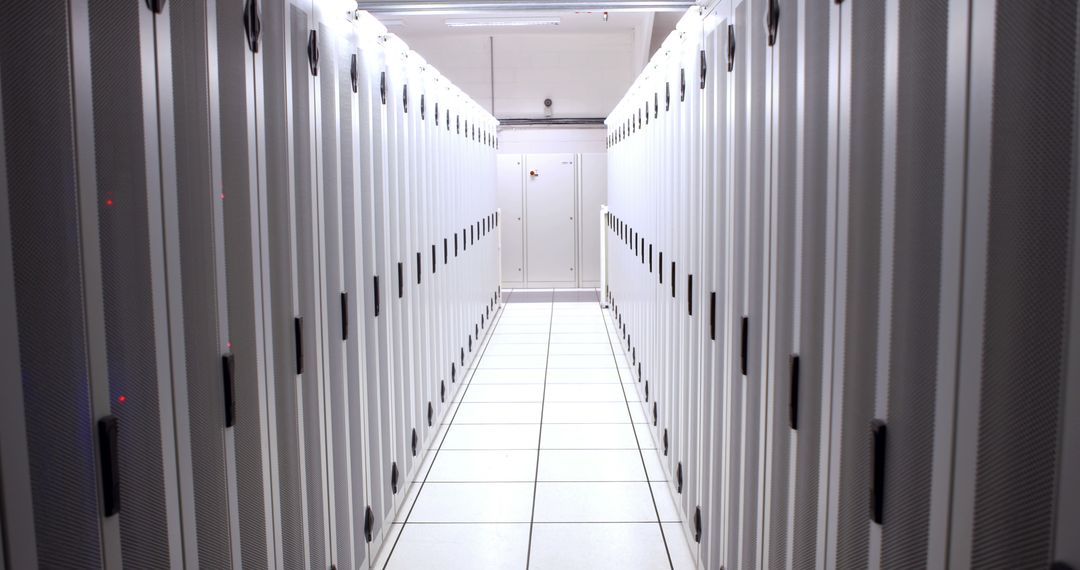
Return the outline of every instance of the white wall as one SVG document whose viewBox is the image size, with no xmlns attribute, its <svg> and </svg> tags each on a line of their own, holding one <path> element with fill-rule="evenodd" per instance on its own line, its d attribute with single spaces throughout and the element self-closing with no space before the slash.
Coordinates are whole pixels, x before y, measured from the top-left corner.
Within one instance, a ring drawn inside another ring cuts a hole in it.
<svg viewBox="0 0 1080 570">
<path fill-rule="evenodd" d="M 409 35 L 403 30 L 407 43 L 454 83 L 498 118 L 532 118 L 544 116 L 544 98 L 553 99 L 554 117 L 606 117 L 635 78 L 635 32 L 631 30 L 615 33 L 518 33 L 462 35 Z M 494 110 L 492 106 L 492 63 L 494 63 Z"/>
<path fill-rule="evenodd" d="M 602 128 L 559 128 L 537 127 L 507 128 L 503 127 L 499 129 L 499 154 L 573 153 L 606 153 L 606 130 Z"/>
</svg>

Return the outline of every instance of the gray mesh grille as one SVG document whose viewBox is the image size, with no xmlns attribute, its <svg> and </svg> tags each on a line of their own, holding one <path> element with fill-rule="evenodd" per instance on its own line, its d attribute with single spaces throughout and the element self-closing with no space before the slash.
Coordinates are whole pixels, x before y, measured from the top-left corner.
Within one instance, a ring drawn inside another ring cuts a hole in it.
<svg viewBox="0 0 1080 570">
<path fill-rule="evenodd" d="M 169 5 L 172 40 L 173 100 L 175 113 L 177 192 L 180 228 L 180 251 L 186 374 L 197 531 L 199 562 L 202 567 L 227 568 L 231 566 L 228 487 L 225 467 L 224 410 L 218 324 L 213 209 L 217 196 L 211 180 L 208 92 L 206 68 L 207 48 L 206 9 L 204 3 L 194 0 L 173 0 Z"/>
<path fill-rule="evenodd" d="M 300 491 L 298 421 L 293 335 L 293 289 L 291 236 L 288 231 L 269 231 L 270 241 L 269 270 L 271 283 L 273 363 L 275 386 L 275 408 L 277 428 L 279 495 L 283 568 L 305 568 L 303 526 Z M 283 41 L 269 41 L 275 37 L 282 38 L 288 29 L 284 3 L 270 2 L 264 4 L 263 27 L 266 41 L 262 43 L 265 74 L 263 88 L 266 122 L 266 182 L 268 202 L 268 226 L 275 228 L 288 228 L 290 224 L 289 144 L 286 119 L 288 111 L 285 89 L 288 54 Z"/>
<path fill-rule="evenodd" d="M 816 563 L 820 436 L 821 377 L 823 342 L 821 324 L 824 320 L 824 283 L 827 180 L 828 98 L 829 73 L 828 48 L 828 23 L 830 7 L 827 3 L 808 3 L 805 11 L 807 36 L 802 39 L 805 52 L 805 91 L 804 154 L 803 239 L 801 289 L 802 313 L 800 317 L 800 399 L 795 502 L 793 506 L 792 568 L 812 568 Z M 793 32 L 793 26 L 782 28 L 781 35 Z"/>
<path fill-rule="evenodd" d="M 18 320 L 20 361 L 27 432 L 38 561 L 41 568 L 92 568 L 100 566 L 99 505 L 96 484 L 97 472 L 93 451 L 94 425 L 89 403 L 87 360 L 83 337 L 78 201 L 75 173 L 69 56 L 67 2 L 60 0 L 5 3 L 0 21 L 0 68 L 3 74 L 3 114 L 15 292 Z M 33 46 L 33 57 L 27 57 L 27 46 Z"/>
<path fill-rule="evenodd" d="M 313 255 L 313 240 L 318 228 L 312 226 L 312 214 L 318 190 L 312 187 L 311 132 L 313 118 L 312 83 L 307 53 L 309 25 L 307 12 L 296 6 L 290 6 L 291 16 L 292 66 L 293 152 L 295 200 L 295 218 L 300 314 L 306 317 L 303 322 L 303 352 L 308 358 L 300 380 L 304 445 L 303 463 L 306 475 L 308 561 L 313 568 L 325 567 L 324 537 L 325 527 L 323 465 L 319 416 L 322 411 L 318 388 L 319 378 L 316 360 L 321 357 L 317 340 L 316 315 L 319 310 L 316 300 L 319 294 L 315 287 L 317 269 Z M 324 43 L 327 36 L 321 35 Z"/>
<path fill-rule="evenodd" d="M 338 125 L 340 129 L 342 244 L 345 273 L 345 289 L 349 292 L 350 328 L 347 345 L 348 395 L 348 406 L 353 415 L 347 425 L 350 432 L 350 446 L 348 451 L 355 460 L 352 469 L 352 515 L 353 519 L 352 536 L 338 536 L 339 544 L 343 541 L 351 541 L 358 567 L 366 565 L 366 542 L 363 525 L 366 506 L 365 480 L 362 461 L 365 451 L 365 440 L 363 436 L 363 423 L 360 418 L 363 414 L 363 388 L 365 384 L 364 372 L 361 368 L 360 351 L 364 351 L 364 346 L 359 344 L 361 337 L 359 330 L 364 324 L 364 320 L 351 315 L 363 315 L 364 294 L 355 277 L 361 219 L 355 216 L 355 209 L 359 200 L 354 182 L 354 170 L 360 168 L 353 160 L 353 103 L 357 96 L 352 93 L 351 80 L 351 55 L 356 47 L 348 42 L 340 55 L 338 73 L 340 94 L 339 121 Z M 339 557 L 339 563 L 344 567 L 345 561 Z"/>
<path fill-rule="evenodd" d="M 325 313 L 329 333 L 326 341 L 329 360 L 327 371 L 328 394 L 330 398 L 332 440 L 328 464 L 333 466 L 334 512 L 335 562 L 338 569 L 351 570 L 353 566 L 351 551 L 351 506 L 346 494 L 350 486 L 348 475 L 351 456 L 345 444 L 350 422 L 343 355 L 345 346 L 340 334 L 342 324 L 341 313 L 338 307 L 341 278 L 339 262 L 341 245 L 338 237 L 341 209 L 337 204 L 340 196 L 340 179 L 338 138 L 340 125 L 338 115 L 337 89 L 341 88 L 340 96 L 347 100 L 351 95 L 351 85 L 348 81 L 348 72 L 344 72 L 345 85 L 339 79 L 339 37 L 330 33 L 324 24 L 320 23 L 319 34 L 322 42 L 319 82 L 321 99 L 322 175 L 322 192 L 324 203 L 324 215 L 326 295 L 327 309 Z"/>
<path fill-rule="evenodd" d="M 776 184 L 778 215 L 776 225 L 778 238 L 777 251 L 777 301 L 772 310 L 776 316 L 775 348 L 770 356 L 775 394 L 772 411 L 773 446 L 771 450 L 771 488 L 767 490 L 771 497 L 770 525 L 767 531 L 770 536 L 770 549 L 766 559 L 769 567 L 782 568 L 786 566 L 787 536 L 789 508 L 789 462 L 792 433 L 789 426 L 788 410 L 790 399 L 788 387 L 789 356 L 794 350 L 792 340 L 795 282 L 796 174 L 797 92 L 795 88 L 797 79 L 796 50 L 798 39 L 796 26 L 786 26 L 779 35 L 775 48 L 779 60 L 778 109 L 771 123 L 777 124 L 780 131 L 778 141 L 778 162 L 779 178 Z"/>
<path fill-rule="evenodd" d="M 746 144 L 744 137 L 747 121 L 746 113 L 736 112 L 733 117 L 736 136 L 734 142 L 734 197 L 733 201 L 734 217 L 733 231 L 735 238 L 732 266 L 736 270 L 732 298 L 741 303 L 744 287 L 741 277 L 746 259 L 743 243 L 746 230 L 743 212 L 747 206 L 745 187 L 747 174 L 745 166 Z M 744 498 L 739 488 L 742 482 L 740 465 L 743 459 L 740 446 L 731 446 L 728 506 L 728 556 L 724 566 L 740 569 L 744 564 L 738 559 L 738 547 L 743 524 L 739 517 L 739 508 Z M 731 392 L 730 441 L 740 441 L 743 431 L 742 403 L 745 396 L 746 381 L 741 375 L 738 359 L 734 358 L 729 363 L 734 381 Z M 745 86 L 747 79 L 746 58 L 741 56 L 743 49 L 734 65 L 734 109 L 745 109 L 747 96 Z M 752 25 L 747 22 L 747 4 L 743 1 L 736 10 L 733 22 L 735 29 L 736 42 L 746 42 Z M 735 314 L 730 324 L 732 342 L 739 342 L 741 314 Z M 736 308 L 735 312 L 739 313 L 742 309 Z"/>
<path fill-rule="evenodd" d="M 844 342 L 843 395 L 837 557 L 837 564 L 844 568 L 860 568 L 866 565 L 868 552 L 869 424 L 874 411 L 876 360 L 881 202 L 880 198 L 882 141 L 884 22 L 884 4 L 876 2 L 860 3 L 852 2 L 851 89 L 850 113 L 851 117 L 849 214 L 848 218 L 846 326 Z"/>
<path fill-rule="evenodd" d="M 972 566 L 979 568 L 1048 567 L 1051 557 L 1058 441 L 1059 399 L 1064 378 L 1063 353 L 1072 184 L 1076 30 L 1076 1 L 1057 2 L 1053 11 L 1025 3 L 999 3 L 997 7 L 990 210 L 981 403 L 979 431 Z"/>
<path fill-rule="evenodd" d="M 901 569 L 925 566 L 928 536 L 936 385 L 943 182 L 948 8 L 946 3 L 901 3 L 897 128 L 895 241 L 893 263 L 893 288 L 888 399 L 889 440 L 885 486 L 885 523 L 882 527 L 882 567 Z"/>
<path fill-rule="evenodd" d="M 143 99 L 139 53 L 139 12 L 144 8 L 136 3 L 100 3 L 89 5 L 95 151 L 104 310 L 112 412 L 119 420 L 120 470 L 122 478 L 122 513 L 120 520 L 122 555 L 126 566 L 149 568 L 170 565 L 161 442 L 161 410 L 158 395 L 160 380 L 157 367 L 150 260 L 144 132 L 141 115 L 131 110 L 141 110 Z"/>
<path fill-rule="evenodd" d="M 253 237 L 258 230 L 251 217 L 252 183 L 249 173 L 247 126 L 252 112 L 249 106 L 246 64 L 250 57 L 243 33 L 239 33 L 235 21 L 237 9 L 233 3 L 219 2 L 217 6 L 218 75 L 219 87 L 222 185 L 227 198 L 223 203 L 226 283 L 230 342 L 235 361 L 236 422 L 233 429 L 235 452 L 241 560 L 245 569 L 262 569 L 268 566 L 268 552 L 262 458 L 265 451 L 261 437 L 261 419 L 263 415 L 259 394 L 260 375 L 257 355 L 255 321 L 256 311 L 254 292 L 261 285 L 252 273 Z"/>
</svg>

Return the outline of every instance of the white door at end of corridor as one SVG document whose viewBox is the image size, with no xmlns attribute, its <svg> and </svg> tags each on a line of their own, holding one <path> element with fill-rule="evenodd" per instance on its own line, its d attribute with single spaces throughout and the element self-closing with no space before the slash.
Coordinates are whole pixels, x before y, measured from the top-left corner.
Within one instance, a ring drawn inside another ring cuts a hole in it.
<svg viewBox="0 0 1080 570">
<path fill-rule="evenodd" d="M 606 203 L 607 189 L 607 153 L 585 153 L 578 156 L 579 187 L 578 234 L 579 251 L 578 256 L 579 287 L 599 287 L 601 269 L 599 215 L 601 206 Z"/>
<path fill-rule="evenodd" d="M 523 194 L 524 174 L 523 167 L 524 155 L 498 155 L 497 173 L 498 203 L 501 212 L 500 229 L 501 233 L 502 285 L 509 288 L 525 286 L 524 222 Z"/>
<path fill-rule="evenodd" d="M 526 155 L 525 163 L 526 259 L 526 285 L 533 287 L 572 287 L 577 285 L 576 234 L 576 210 L 575 189 L 577 172 L 575 154 Z"/>
</svg>

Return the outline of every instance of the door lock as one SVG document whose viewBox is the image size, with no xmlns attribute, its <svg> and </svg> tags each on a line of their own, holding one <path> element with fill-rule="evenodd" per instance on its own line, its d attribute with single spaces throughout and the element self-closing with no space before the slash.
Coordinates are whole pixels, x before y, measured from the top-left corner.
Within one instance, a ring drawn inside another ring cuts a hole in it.
<svg viewBox="0 0 1080 570">
<path fill-rule="evenodd" d="M 529 172 L 529 176 L 532 177 L 538 177 L 539 175 L 538 171 L 536 170 L 530 170 Z"/>
</svg>

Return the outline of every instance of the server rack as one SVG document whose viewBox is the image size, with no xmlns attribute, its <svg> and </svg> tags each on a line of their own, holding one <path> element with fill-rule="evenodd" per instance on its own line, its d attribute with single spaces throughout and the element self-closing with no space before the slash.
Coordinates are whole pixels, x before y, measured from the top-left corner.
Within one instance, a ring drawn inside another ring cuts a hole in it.
<svg viewBox="0 0 1080 570">
<path fill-rule="evenodd" d="M 335 0 L 176 2 L 100 3 L 57 1 L 5 10 L 0 79 L 0 178 L 2 185 L 0 272 L 5 378 L 17 378 L 3 400 L 2 463 L 3 560 L 0 567 L 153 567 L 354 568 L 370 566 L 415 472 L 429 445 L 498 303 L 494 169 L 495 121 L 369 16 Z M 392 255 L 400 255 L 412 287 L 391 299 Z M 470 240 L 451 258 L 448 239 L 464 227 Z M 23 57 L 39 32 L 50 40 L 36 58 Z M 402 107 L 384 108 L 382 91 L 397 87 Z M 431 111 L 454 110 L 455 129 Z M 419 431 L 411 443 L 404 420 Z"/>
<path fill-rule="evenodd" d="M 611 189 L 606 223 L 608 248 L 606 295 L 671 481 L 702 567 L 1034 567 L 1075 563 L 1075 494 L 1064 481 L 1076 473 L 1076 382 L 1076 183 L 1075 178 L 1077 11 L 1075 2 L 1050 10 L 993 3 L 816 3 L 793 0 L 732 0 L 688 13 L 607 121 Z M 686 77 L 702 88 L 698 99 L 682 90 Z"/>
</svg>

